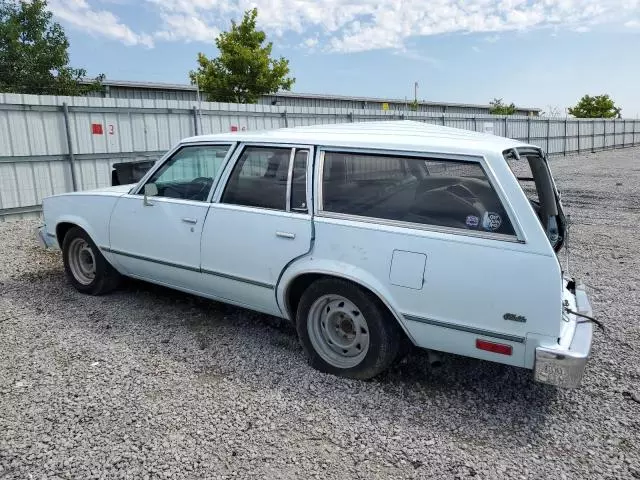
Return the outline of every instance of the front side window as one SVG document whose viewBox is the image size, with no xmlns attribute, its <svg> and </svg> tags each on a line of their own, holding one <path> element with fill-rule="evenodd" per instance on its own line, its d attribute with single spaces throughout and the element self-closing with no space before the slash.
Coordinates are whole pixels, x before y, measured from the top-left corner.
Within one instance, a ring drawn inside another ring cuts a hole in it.
<svg viewBox="0 0 640 480">
<path fill-rule="evenodd" d="M 159 197 L 174 198 L 201 201 L 206 201 L 215 180 L 220 171 L 230 145 L 210 145 L 206 146 L 185 146 L 177 152 L 158 170 L 152 176 L 146 184 L 155 184 Z"/>
<path fill-rule="evenodd" d="M 225 203 L 248 206 L 281 210 L 286 210 L 286 203 L 288 172 L 291 154 L 291 148 L 273 147 L 246 147 L 236 163 L 230 176 L 221 199 L 221 203 Z"/>
<path fill-rule="evenodd" d="M 515 235 L 515 231 L 501 202 L 480 164 L 475 162 L 370 154 L 325 152 L 322 183 L 322 204 L 323 211 L 428 225 L 511 235 Z"/>
</svg>

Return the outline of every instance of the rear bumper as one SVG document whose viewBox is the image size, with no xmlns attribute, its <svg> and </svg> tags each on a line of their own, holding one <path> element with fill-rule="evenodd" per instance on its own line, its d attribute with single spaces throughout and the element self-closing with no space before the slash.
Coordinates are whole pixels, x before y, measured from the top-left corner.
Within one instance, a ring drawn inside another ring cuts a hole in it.
<svg viewBox="0 0 640 480">
<path fill-rule="evenodd" d="M 576 388 L 580 384 L 590 352 L 593 332 L 593 323 L 586 321 L 582 322 L 579 317 L 570 346 L 564 348 L 559 346 L 547 347 L 537 347 L 535 356 L 534 377 L 536 381 L 566 388 Z M 592 313 L 591 306 L 583 285 L 578 285 L 575 290 L 577 312 L 591 317 Z"/>
<path fill-rule="evenodd" d="M 53 249 L 58 248 L 57 239 L 52 235 L 47 232 L 45 226 L 41 226 L 36 228 L 34 233 L 37 240 L 41 247 L 48 249 Z"/>
</svg>

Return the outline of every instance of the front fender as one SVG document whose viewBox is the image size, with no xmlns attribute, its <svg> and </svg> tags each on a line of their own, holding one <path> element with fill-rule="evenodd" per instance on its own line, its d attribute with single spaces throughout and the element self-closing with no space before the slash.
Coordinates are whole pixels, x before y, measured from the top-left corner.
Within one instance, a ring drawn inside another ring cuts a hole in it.
<svg viewBox="0 0 640 480">
<path fill-rule="evenodd" d="M 84 230 L 99 248 L 109 247 L 109 225 L 111 213 L 118 199 L 117 194 L 68 194 L 50 197 L 43 200 L 43 212 L 47 232 L 57 236 L 57 227 L 62 223 L 68 223 L 76 225 Z M 103 255 L 116 269 L 118 268 L 108 252 L 103 251 Z M 57 239 L 61 247 L 62 239 Z"/>
<path fill-rule="evenodd" d="M 345 279 L 363 287 L 371 292 L 379 298 L 394 316 L 411 341 L 415 344 L 414 340 L 406 329 L 401 315 L 397 306 L 393 301 L 390 292 L 374 275 L 363 269 L 345 262 L 327 259 L 320 259 L 309 256 L 300 259 L 290 264 L 283 274 L 276 288 L 277 300 L 285 317 L 293 322 L 296 313 L 288 311 L 288 303 L 286 299 L 290 285 L 300 276 L 306 274 L 320 274 Z"/>
<path fill-rule="evenodd" d="M 89 236 L 98 246 L 105 245 L 105 243 L 100 240 L 96 229 L 91 226 L 86 219 L 77 215 L 67 214 L 59 216 L 56 220 L 53 233 L 55 234 L 57 230 L 58 225 L 65 223 L 73 224 L 83 229 Z M 62 239 L 58 239 L 58 243 L 62 249 Z"/>
</svg>

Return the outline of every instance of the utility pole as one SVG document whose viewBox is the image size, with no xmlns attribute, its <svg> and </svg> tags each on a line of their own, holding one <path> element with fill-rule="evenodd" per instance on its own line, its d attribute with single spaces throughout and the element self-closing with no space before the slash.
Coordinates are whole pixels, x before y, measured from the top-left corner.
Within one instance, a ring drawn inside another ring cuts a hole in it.
<svg viewBox="0 0 640 480">
<path fill-rule="evenodd" d="M 414 86 L 414 104 L 417 105 L 418 99 L 418 83 L 419 82 L 415 81 Z"/>
<path fill-rule="evenodd" d="M 201 98 L 198 79 L 196 75 L 197 97 L 199 118 L 200 134 L 203 134 L 202 129 L 202 115 L 201 102 Z"/>
</svg>

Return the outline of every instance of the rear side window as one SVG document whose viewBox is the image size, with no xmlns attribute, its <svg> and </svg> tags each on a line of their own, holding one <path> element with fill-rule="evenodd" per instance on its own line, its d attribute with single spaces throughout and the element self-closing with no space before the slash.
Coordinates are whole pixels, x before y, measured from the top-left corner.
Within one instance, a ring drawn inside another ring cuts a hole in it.
<svg viewBox="0 0 640 480">
<path fill-rule="evenodd" d="M 307 213 L 308 209 L 306 195 L 306 177 L 307 165 L 309 154 L 309 150 L 296 150 L 293 163 L 292 170 L 291 201 L 291 210 L 296 212 Z"/>
<path fill-rule="evenodd" d="M 479 163 L 459 161 L 397 156 L 325 152 L 322 183 L 322 210 L 329 212 L 428 225 L 511 235 L 515 235 L 514 229 L 500 200 Z"/>
<path fill-rule="evenodd" d="M 236 163 L 227 184 L 221 199 L 223 203 L 282 210 L 286 210 L 287 181 L 291 152 L 291 148 L 263 147 L 247 147 Z"/>
</svg>

